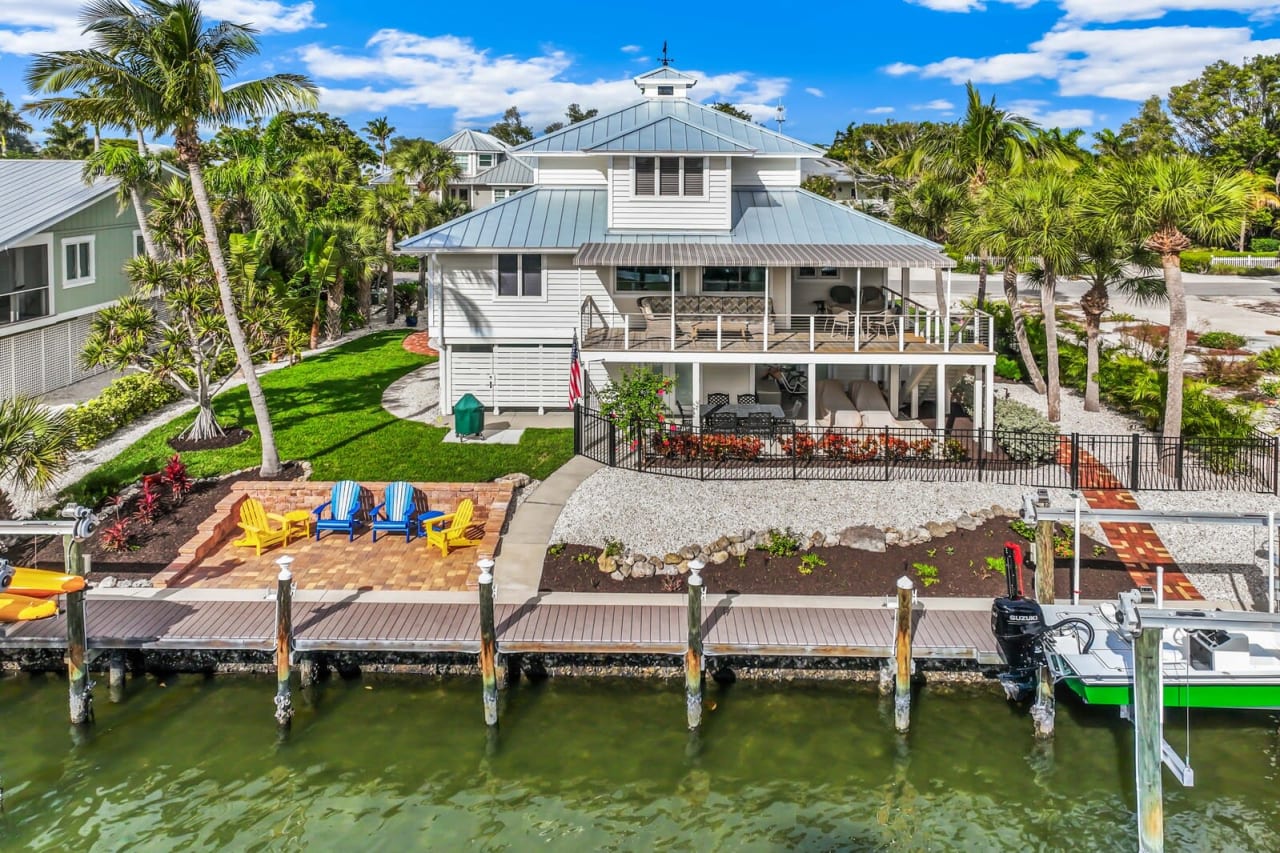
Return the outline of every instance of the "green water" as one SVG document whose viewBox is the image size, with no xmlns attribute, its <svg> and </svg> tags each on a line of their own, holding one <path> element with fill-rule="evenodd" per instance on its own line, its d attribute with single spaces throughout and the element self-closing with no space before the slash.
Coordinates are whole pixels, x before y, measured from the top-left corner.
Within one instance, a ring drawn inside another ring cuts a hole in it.
<svg viewBox="0 0 1280 853">
<path fill-rule="evenodd" d="M 300 706 L 291 735 L 278 741 L 272 717 L 273 682 L 257 678 L 183 676 L 132 683 L 124 704 L 112 705 L 99 687 L 96 726 L 81 736 L 65 724 L 65 683 L 56 677 L 0 677 L 0 777 L 6 790 L 0 849 L 77 851 L 156 850 L 669 850 L 1133 850 L 1132 734 L 1108 712 L 1060 708 L 1056 741 L 1047 749 L 1032 743 L 1030 722 L 989 693 L 921 693 L 909 737 L 898 739 L 884 704 L 864 687 L 844 684 L 764 685 L 741 683 L 708 691 L 715 707 L 697 743 L 683 731 L 684 702 L 677 682 L 566 680 L 517 687 L 503 697 L 503 727 L 496 743 L 486 740 L 477 679 L 375 678 L 327 681 Z M 1170 850 L 1280 850 L 1276 773 L 1280 744 L 1271 715 L 1201 714 L 1193 719 L 1191 750 L 1198 786 L 1185 790 L 1165 776 L 1166 834 Z M 1182 716 L 1171 716 L 1169 737 L 1182 747 Z"/>
</svg>

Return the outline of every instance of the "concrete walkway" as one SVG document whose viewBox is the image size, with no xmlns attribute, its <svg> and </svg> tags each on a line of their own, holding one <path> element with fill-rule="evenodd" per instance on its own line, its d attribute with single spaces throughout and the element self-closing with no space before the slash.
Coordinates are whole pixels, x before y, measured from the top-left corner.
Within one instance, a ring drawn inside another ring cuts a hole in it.
<svg viewBox="0 0 1280 853">
<path fill-rule="evenodd" d="M 599 463 L 582 456 L 575 456 L 538 486 L 534 492 L 518 506 L 502 539 L 494 570 L 498 602 L 522 602 L 537 595 L 545 555 L 556 521 L 570 496 L 585 479 L 602 467 Z"/>
</svg>

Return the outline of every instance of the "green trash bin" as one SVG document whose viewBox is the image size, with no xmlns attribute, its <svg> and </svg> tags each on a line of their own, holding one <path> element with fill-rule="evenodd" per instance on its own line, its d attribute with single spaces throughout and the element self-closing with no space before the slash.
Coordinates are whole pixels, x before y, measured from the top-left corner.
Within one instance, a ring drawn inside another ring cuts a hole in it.
<svg viewBox="0 0 1280 853">
<path fill-rule="evenodd" d="M 482 435 L 484 428 L 484 406 L 474 395 L 467 393 L 456 402 L 453 408 L 455 419 L 455 431 L 460 436 Z"/>
</svg>

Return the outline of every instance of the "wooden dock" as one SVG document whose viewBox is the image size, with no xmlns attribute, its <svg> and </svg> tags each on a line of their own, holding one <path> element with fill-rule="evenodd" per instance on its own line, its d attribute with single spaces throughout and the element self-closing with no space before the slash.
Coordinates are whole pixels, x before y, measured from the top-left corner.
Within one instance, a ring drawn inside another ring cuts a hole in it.
<svg viewBox="0 0 1280 853">
<path fill-rule="evenodd" d="M 885 607 L 745 606 L 723 601 L 708 605 L 702 623 L 707 656 L 846 657 L 890 658 L 894 649 L 894 610 Z M 498 650 L 505 653 L 612 654 L 685 654 L 688 637 L 685 605 L 673 603 L 532 603 L 495 607 Z M 92 597 L 87 603 L 88 648 L 99 650 L 272 650 L 275 646 L 274 600 L 267 598 L 256 600 L 174 600 Z M 479 607 L 471 603 L 397 602 L 293 602 L 294 646 L 299 653 L 339 652 L 478 653 L 480 644 Z M 1000 663 L 986 610 L 950 610 L 928 607 L 917 611 L 913 655 L 916 659 L 952 659 L 988 664 Z M 0 650 L 66 648 L 66 618 L 60 616 L 36 622 L 0 625 Z"/>
</svg>

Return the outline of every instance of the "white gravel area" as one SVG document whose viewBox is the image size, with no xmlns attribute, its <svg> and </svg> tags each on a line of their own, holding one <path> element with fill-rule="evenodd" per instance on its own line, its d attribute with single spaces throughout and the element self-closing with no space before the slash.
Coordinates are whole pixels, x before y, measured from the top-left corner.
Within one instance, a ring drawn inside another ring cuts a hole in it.
<svg viewBox="0 0 1280 853">
<path fill-rule="evenodd" d="M 1178 565 L 1206 598 L 1224 601 L 1245 609 L 1265 609 L 1267 601 L 1265 579 L 1267 542 L 1265 528 L 1240 526 L 1157 524 L 1155 529 Z M 1135 495 L 1143 509 L 1162 511 L 1189 512 L 1193 511 L 1263 513 L 1274 510 L 1280 515 L 1280 499 L 1273 495 L 1232 492 L 1144 492 Z"/>
<path fill-rule="evenodd" d="M 1083 406 L 1083 396 L 1072 390 L 1064 388 L 1061 394 L 1061 418 L 1058 425 L 1061 433 L 1066 434 L 1074 433 L 1113 434 L 1125 435 L 1135 431 L 1148 432 L 1141 422 L 1103 407 L 1100 412 L 1085 412 Z M 1031 386 L 1023 384 L 995 384 L 995 394 L 1002 398 L 1007 390 L 1009 398 L 1030 406 L 1043 415 L 1047 415 L 1047 398 L 1037 393 Z"/>
<path fill-rule="evenodd" d="M 388 386 L 382 397 L 382 405 L 391 414 L 402 419 L 416 421 L 432 425 L 443 424 L 439 407 L 439 362 L 433 362 L 407 374 Z"/>
<path fill-rule="evenodd" d="M 744 529 L 790 528 L 796 532 L 834 534 L 855 525 L 904 528 L 920 526 L 926 522 L 953 520 L 962 513 L 995 505 L 1017 509 L 1027 488 L 976 483 L 771 481 L 743 482 L 702 482 L 606 468 L 594 473 L 571 495 L 555 525 L 551 540 L 602 546 L 606 539 L 618 540 L 635 550 L 647 553 L 672 551 L 688 545 L 705 544 Z M 1054 504 L 1063 505 L 1068 501 L 1066 491 L 1050 490 Z"/>
</svg>

